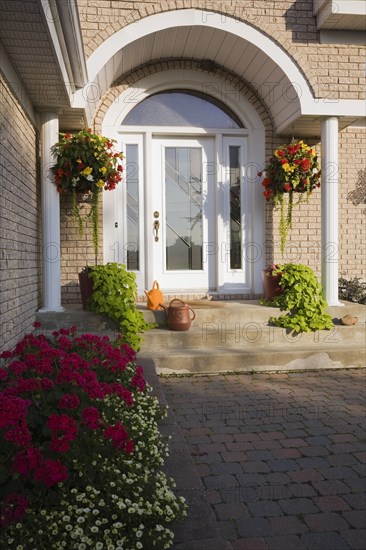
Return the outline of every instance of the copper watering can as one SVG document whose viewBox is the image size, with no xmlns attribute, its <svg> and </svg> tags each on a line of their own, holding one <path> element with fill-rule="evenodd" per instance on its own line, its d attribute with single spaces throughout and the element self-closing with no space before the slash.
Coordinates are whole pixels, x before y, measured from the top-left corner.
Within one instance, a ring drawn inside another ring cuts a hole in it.
<svg viewBox="0 0 366 550">
<path fill-rule="evenodd" d="M 164 309 L 167 315 L 167 322 L 169 330 L 180 331 L 186 331 L 190 329 L 191 323 L 195 318 L 195 313 L 191 307 L 187 304 L 178 299 L 174 299 L 170 302 L 169 306 L 165 306 L 164 304 L 160 304 Z M 191 317 L 190 312 L 194 315 Z"/>
</svg>

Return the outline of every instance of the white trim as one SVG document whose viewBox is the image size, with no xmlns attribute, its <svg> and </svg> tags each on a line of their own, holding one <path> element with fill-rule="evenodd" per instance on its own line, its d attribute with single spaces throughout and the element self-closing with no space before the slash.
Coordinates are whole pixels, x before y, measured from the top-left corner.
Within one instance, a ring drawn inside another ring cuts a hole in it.
<svg viewBox="0 0 366 550">
<path fill-rule="evenodd" d="M 173 11 L 165 12 L 148 16 L 121 29 L 108 38 L 92 53 L 87 62 L 88 71 L 91 82 L 97 84 L 98 77 L 110 59 L 124 47 L 147 35 L 168 28 L 178 28 L 186 26 L 203 26 L 215 29 L 223 30 L 244 40 L 254 45 L 277 64 L 290 84 L 294 84 L 294 97 L 298 97 L 302 107 L 308 103 L 311 104 L 313 96 L 308 84 L 300 70 L 289 55 L 277 44 L 267 36 L 248 24 L 225 15 L 224 22 L 222 14 L 196 9 L 179 9 Z M 85 95 L 81 89 L 74 97 L 74 107 L 86 107 L 87 100 Z M 106 80 L 105 89 L 99 89 L 100 97 L 113 82 Z M 286 66 L 286 73 L 281 69 Z"/>
<path fill-rule="evenodd" d="M 339 251 L 338 228 L 338 206 L 339 202 L 338 193 L 338 119 L 335 117 L 330 117 L 322 121 L 321 136 L 321 160 L 322 181 L 321 192 L 321 216 L 322 224 L 321 255 L 322 283 L 324 292 L 324 296 L 329 306 L 341 305 L 338 298 L 338 273 Z"/>
<path fill-rule="evenodd" d="M 42 179 L 41 183 L 42 187 L 42 211 L 43 233 L 42 253 L 43 261 L 43 306 L 40 312 L 56 312 L 63 311 L 61 304 L 61 277 L 60 262 L 61 258 L 60 235 L 60 207 L 59 194 L 54 183 L 50 168 L 54 163 L 54 158 L 51 152 L 51 146 L 55 144 L 58 140 L 59 121 L 57 113 L 49 112 L 45 112 L 41 114 L 41 139 Z"/>
<path fill-rule="evenodd" d="M 123 119 L 138 103 L 152 94 L 175 89 L 193 90 L 201 92 L 207 90 L 207 94 L 225 103 L 244 124 L 245 128 L 233 131 L 242 134 L 248 134 L 255 129 L 263 128 L 262 120 L 254 108 L 244 97 L 240 95 L 240 101 L 234 101 L 238 94 L 238 90 L 229 84 L 225 84 L 226 98 L 222 98 L 221 88 L 222 80 L 214 75 L 203 73 L 199 71 L 171 69 L 149 75 L 143 78 L 135 84 L 133 88 L 126 89 L 115 99 L 105 115 L 103 122 L 103 131 L 115 130 L 116 126 L 121 126 Z M 197 133 L 215 133 L 215 129 L 197 129 Z M 128 129 L 138 131 L 138 127 L 120 127 L 124 131 Z M 196 128 L 186 128 L 186 132 L 196 133 Z M 155 130 L 162 134 L 166 129 L 159 127 Z M 168 126 L 167 131 L 171 132 L 172 128 Z"/>
<path fill-rule="evenodd" d="M 33 105 L 26 91 L 26 87 L 25 86 L 19 77 L 13 66 L 3 45 L 0 40 L 0 57 L 1 65 L 0 63 L 1 70 L 10 86 L 13 93 L 16 97 L 23 109 L 25 110 L 34 126 L 38 127 L 36 114 L 34 110 Z"/>
</svg>

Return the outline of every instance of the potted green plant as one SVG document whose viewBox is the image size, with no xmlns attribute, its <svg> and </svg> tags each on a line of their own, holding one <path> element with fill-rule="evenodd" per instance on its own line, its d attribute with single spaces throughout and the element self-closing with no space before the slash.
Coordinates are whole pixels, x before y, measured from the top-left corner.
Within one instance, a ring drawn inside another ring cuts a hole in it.
<svg viewBox="0 0 366 550">
<path fill-rule="evenodd" d="M 262 271 L 262 275 L 264 295 L 264 300 L 270 301 L 281 294 L 282 294 L 283 290 L 280 284 L 282 274 L 280 266 L 277 264 L 270 264 L 266 269 Z"/>
<path fill-rule="evenodd" d="M 56 158 L 56 162 L 51 169 L 59 193 L 71 195 L 73 214 L 79 225 L 79 231 L 82 236 L 84 226 L 87 219 L 91 220 L 93 244 L 96 264 L 99 244 L 99 197 L 103 190 L 113 190 L 122 179 L 123 168 L 122 164 L 123 154 L 115 150 L 114 145 L 116 141 L 92 132 L 92 129 L 85 129 L 73 134 L 68 133 L 60 134 L 61 138 L 51 149 Z M 78 195 L 87 195 L 91 203 L 90 212 L 83 216 L 78 200 Z"/>
<path fill-rule="evenodd" d="M 281 276 L 280 285 L 284 291 L 276 300 L 276 305 L 283 311 L 288 312 L 278 317 L 270 317 L 269 322 L 274 325 L 295 333 L 316 331 L 321 330 L 330 330 L 333 326 L 333 322 L 331 317 L 326 311 L 328 305 L 323 296 L 323 290 L 312 269 L 306 265 L 289 263 L 280 266 Z"/>
<path fill-rule="evenodd" d="M 301 140 L 296 141 L 294 139 L 290 144 L 279 147 L 270 159 L 263 172 L 257 173 L 260 177 L 265 174 L 262 184 L 265 188 L 263 194 L 266 200 L 273 202 L 274 207 L 280 207 L 280 221 L 279 228 L 282 258 L 283 257 L 288 234 L 292 227 L 292 211 L 294 204 L 294 193 L 298 193 L 299 199 L 296 204 L 300 203 L 304 195 L 309 198 L 314 189 L 320 186 L 320 172 L 317 157 L 315 150 Z M 285 196 L 288 195 L 287 208 L 287 213 L 285 207 Z"/>
</svg>

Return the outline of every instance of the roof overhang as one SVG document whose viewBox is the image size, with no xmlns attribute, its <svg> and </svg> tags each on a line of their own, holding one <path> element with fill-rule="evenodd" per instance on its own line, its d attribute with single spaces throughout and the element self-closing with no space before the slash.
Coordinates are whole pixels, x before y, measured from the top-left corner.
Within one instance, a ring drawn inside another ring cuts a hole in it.
<svg viewBox="0 0 366 550">
<path fill-rule="evenodd" d="M 299 67 L 287 52 L 266 34 L 245 23 L 226 16 L 224 23 L 220 14 L 194 9 L 187 9 L 155 14 L 124 27 L 106 40 L 93 52 L 87 62 L 90 79 L 86 89 L 76 92 L 73 105 L 79 108 L 85 108 L 92 118 L 96 105 L 115 81 L 149 63 L 164 62 L 169 59 L 192 59 L 202 63 L 202 70 L 210 63 L 238 76 L 254 90 L 266 106 L 272 118 L 276 132 L 280 134 L 320 135 L 321 119 L 326 116 L 341 116 L 340 127 L 354 123 L 365 115 L 365 105 L 363 101 L 317 99 Z M 221 92 L 225 97 L 225 81 Z"/>
<path fill-rule="evenodd" d="M 318 29 L 348 30 L 361 31 L 366 31 L 366 4 L 365 0 L 314 0 L 314 14 L 317 18 L 317 25 Z"/>
</svg>

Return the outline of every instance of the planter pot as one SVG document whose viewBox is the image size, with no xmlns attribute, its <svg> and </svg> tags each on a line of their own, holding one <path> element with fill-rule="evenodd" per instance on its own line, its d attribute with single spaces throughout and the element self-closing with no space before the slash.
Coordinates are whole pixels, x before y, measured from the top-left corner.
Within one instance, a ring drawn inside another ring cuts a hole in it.
<svg viewBox="0 0 366 550">
<path fill-rule="evenodd" d="M 282 274 L 272 275 L 266 270 L 262 271 L 262 275 L 264 294 L 264 298 L 269 301 L 275 297 L 283 293 L 283 290 L 279 284 L 282 276 Z"/>
<path fill-rule="evenodd" d="M 78 274 L 79 278 L 79 283 L 83 310 L 86 310 L 89 299 L 90 299 L 93 292 L 93 281 L 92 279 L 88 277 L 88 273 L 87 271 L 83 271 Z"/>
</svg>

